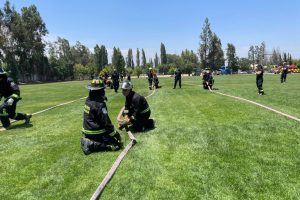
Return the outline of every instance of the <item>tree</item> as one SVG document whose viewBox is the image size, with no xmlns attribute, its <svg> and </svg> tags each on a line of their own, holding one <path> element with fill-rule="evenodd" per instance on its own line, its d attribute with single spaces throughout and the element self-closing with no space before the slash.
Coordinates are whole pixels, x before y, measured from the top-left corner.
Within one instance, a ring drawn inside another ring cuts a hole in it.
<svg viewBox="0 0 300 200">
<path fill-rule="evenodd" d="M 142 48 L 142 67 L 145 68 L 146 66 L 146 58 L 144 50 Z"/>
<path fill-rule="evenodd" d="M 209 51 L 207 59 L 208 65 L 212 70 L 217 70 L 219 67 L 224 66 L 225 62 L 224 55 L 224 53 L 222 49 L 222 45 L 220 40 L 214 32 L 212 35 L 212 37 L 209 46 Z"/>
<path fill-rule="evenodd" d="M 130 68 L 134 68 L 133 61 L 133 56 L 132 49 L 130 49 L 129 48 L 128 53 L 126 60 L 126 65 L 128 69 L 130 66 Z"/>
<path fill-rule="evenodd" d="M 236 55 L 236 53 L 235 46 L 232 44 L 228 43 L 227 46 L 227 53 L 226 53 L 228 65 L 233 71 L 233 72 L 237 72 L 238 68 L 238 59 Z"/>
<path fill-rule="evenodd" d="M 86 66 L 90 61 L 91 54 L 88 48 L 88 47 L 85 46 L 78 41 L 77 41 L 75 45 L 75 46 L 72 47 L 71 50 L 72 55 L 76 64 L 83 64 L 81 65 Z"/>
<path fill-rule="evenodd" d="M 205 18 L 204 24 L 202 29 L 202 33 L 200 35 L 200 41 L 199 54 L 202 68 L 210 67 L 207 65 L 209 64 L 208 60 L 209 50 L 209 46 L 211 42 L 212 38 L 212 32 L 210 28 L 210 24 L 208 18 Z"/>
<path fill-rule="evenodd" d="M 160 50 L 161 54 L 160 58 L 161 56 L 161 64 L 167 64 L 167 56 L 165 46 L 162 42 L 161 45 Z"/>
<path fill-rule="evenodd" d="M 136 67 L 134 70 L 134 72 L 137 76 L 139 78 L 142 73 L 142 71 L 141 67 Z"/>
<path fill-rule="evenodd" d="M 140 52 L 138 48 L 137 47 L 136 61 L 137 67 L 141 66 L 140 65 Z"/>
<path fill-rule="evenodd" d="M 238 60 L 238 64 L 241 70 L 244 71 L 248 71 L 250 67 L 251 63 L 251 62 L 252 61 L 247 58 L 241 58 Z"/>
<path fill-rule="evenodd" d="M 155 53 L 154 64 L 155 67 L 158 67 L 159 63 L 159 59 L 157 53 Z"/>
<path fill-rule="evenodd" d="M 182 51 L 181 56 L 181 61 L 180 59 L 181 65 L 183 68 L 184 73 L 186 73 L 190 75 L 195 68 L 197 68 L 198 64 L 198 59 L 196 54 L 192 51 L 190 51 L 186 49 L 185 51 Z"/>
<path fill-rule="evenodd" d="M 115 69 L 120 73 L 125 73 L 125 61 L 119 48 L 117 50 L 114 46 L 113 50 L 112 63 L 112 64 Z"/>
<path fill-rule="evenodd" d="M 32 80 L 34 74 L 42 76 L 46 68 L 44 64 L 45 58 L 44 54 L 45 46 L 42 39 L 48 32 L 44 23 L 35 5 L 21 8 L 21 14 L 17 13 L 14 8 L 11 8 L 9 1 L 6 1 L 4 6 L 3 13 L 1 10 L 1 17 L 0 21 L 1 29 L 0 38 L 1 50 L 4 52 L 1 52 L 0 57 L 5 64 L 7 65 L 7 69 L 11 71 L 12 76 L 17 82 L 20 74 L 25 81 L 25 77 Z"/>
<path fill-rule="evenodd" d="M 98 75 L 102 70 L 108 63 L 108 58 L 107 51 L 104 45 L 103 46 L 102 44 L 100 49 L 98 45 L 97 44 L 94 48 L 94 62 L 96 66 L 97 72 Z"/>
</svg>

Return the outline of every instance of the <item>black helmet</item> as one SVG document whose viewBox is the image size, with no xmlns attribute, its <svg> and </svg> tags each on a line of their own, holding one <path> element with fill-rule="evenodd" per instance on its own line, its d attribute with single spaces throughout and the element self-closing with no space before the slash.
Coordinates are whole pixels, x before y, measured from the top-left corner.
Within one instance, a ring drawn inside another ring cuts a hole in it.
<svg viewBox="0 0 300 200">
<path fill-rule="evenodd" d="M 0 75 L 4 75 L 5 74 L 6 76 L 6 72 L 2 69 L 4 68 L 0 68 Z"/>
<path fill-rule="evenodd" d="M 105 85 L 102 79 L 93 79 L 90 84 L 89 84 L 85 87 L 90 90 L 97 90 L 104 89 L 105 87 Z"/>
</svg>

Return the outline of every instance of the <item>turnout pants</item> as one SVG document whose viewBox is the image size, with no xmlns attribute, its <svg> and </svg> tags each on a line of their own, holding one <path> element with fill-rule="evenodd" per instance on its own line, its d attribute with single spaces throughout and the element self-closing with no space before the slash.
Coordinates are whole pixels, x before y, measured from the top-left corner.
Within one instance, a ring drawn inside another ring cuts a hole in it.
<svg viewBox="0 0 300 200">
<path fill-rule="evenodd" d="M 10 120 L 8 119 L 23 120 L 26 118 L 26 114 L 22 113 L 16 113 L 16 106 L 17 102 L 15 100 L 11 106 L 9 105 L 5 102 L 0 106 L 0 119 L 3 126 L 5 128 L 9 126 L 10 126 Z"/>
<path fill-rule="evenodd" d="M 150 91 L 152 89 L 153 79 L 152 78 L 148 78 L 149 86 Z"/>
<path fill-rule="evenodd" d="M 264 91 L 262 85 L 263 87 L 263 78 L 257 78 L 256 80 L 256 84 L 258 89 L 258 93 L 260 94 L 264 94 Z"/>
<path fill-rule="evenodd" d="M 179 82 L 179 86 L 181 89 L 181 78 L 175 78 L 174 87 L 175 89 L 178 81 Z"/>
<path fill-rule="evenodd" d="M 154 123 L 153 119 L 149 119 L 151 113 L 150 111 L 140 116 L 136 117 L 136 121 L 135 119 L 132 123 L 132 131 L 136 132 L 140 132 L 145 130 L 154 128 Z"/>
<path fill-rule="evenodd" d="M 286 82 L 286 78 L 287 74 L 286 73 L 282 73 L 281 76 L 281 83 Z"/>
<path fill-rule="evenodd" d="M 115 92 L 117 92 L 119 88 L 119 82 L 115 82 L 114 80 L 113 85 Z"/>
<path fill-rule="evenodd" d="M 106 135 L 100 134 L 84 134 L 84 137 L 90 140 L 89 151 L 93 152 L 102 151 L 106 151 L 117 150 L 121 148 L 122 148 L 121 137 L 119 133 L 115 131 L 109 134 L 104 134 Z"/>
</svg>

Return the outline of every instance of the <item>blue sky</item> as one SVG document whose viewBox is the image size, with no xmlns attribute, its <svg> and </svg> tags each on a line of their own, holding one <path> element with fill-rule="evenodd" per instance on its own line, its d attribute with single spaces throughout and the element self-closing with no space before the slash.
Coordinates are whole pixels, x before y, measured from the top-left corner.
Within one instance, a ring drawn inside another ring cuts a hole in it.
<svg viewBox="0 0 300 200">
<path fill-rule="evenodd" d="M 92 50 L 96 44 L 105 45 L 110 55 L 113 47 L 120 47 L 125 58 L 130 47 L 135 52 L 137 48 L 145 50 L 147 59 L 154 56 L 155 52 L 160 53 L 160 42 L 165 44 L 167 53 L 174 54 L 180 54 L 182 50 L 187 49 L 197 52 L 200 42 L 199 37 L 206 17 L 208 17 L 212 30 L 221 40 L 223 49 L 226 49 L 227 43 L 235 44 L 238 57 L 247 57 L 248 50 L 251 45 L 259 45 L 265 41 L 268 52 L 277 47 L 282 52 L 291 53 L 293 58 L 300 58 L 300 0 L 226 0 L 221 1 L 187 0 L 175 0 L 169 1 L 157 0 L 46 0 L 11 0 L 10 2 L 19 13 L 22 7 L 27 7 L 33 4 L 37 6 L 39 12 L 49 32 L 47 39 L 53 41 L 59 36 L 68 40 L 72 46 L 77 40 Z M 4 0 L 0 0 L 0 5 L 3 9 Z"/>
</svg>

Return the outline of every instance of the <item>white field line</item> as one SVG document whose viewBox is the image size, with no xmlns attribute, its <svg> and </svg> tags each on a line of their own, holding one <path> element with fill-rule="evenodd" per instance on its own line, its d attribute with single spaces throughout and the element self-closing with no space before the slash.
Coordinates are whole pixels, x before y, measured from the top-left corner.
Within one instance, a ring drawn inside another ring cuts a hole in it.
<svg viewBox="0 0 300 200">
<path fill-rule="evenodd" d="M 229 97 L 242 101 L 246 101 L 247 102 L 255 105 L 266 109 L 272 111 L 276 113 L 284 116 L 290 119 L 292 119 L 296 121 L 300 122 L 300 119 L 291 115 L 284 113 L 280 111 L 276 110 L 272 108 L 256 102 L 250 100 L 235 96 L 226 94 L 219 92 L 215 91 L 211 91 L 214 93 Z M 193 84 L 189 84 L 187 85 L 193 85 L 198 86 L 200 85 Z"/>
<path fill-rule="evenodd" d="M 67 102 L 56 105 L 45 109 L 37 112 L 31 114 L 34 115 L 39 114 L 47 111 L 58 107 L 72 103 L 79 100 L 87 98 L 88 97 L 82 97 L 82 98 L 75 100 L 74 100 Z M 11 120 L 10 123 L 13 123 L 17 121 L 18 120 Z M 0 131 L 0 132 L 5 130 L 7 129 L 1 128 Z M 0 126 L 1 127 L 2 127 L 2 125 Z"/>
<path fill-rule="evenodd" d="M 111 180 L 117 169 L 121 163 L 121 162 L 128 152 L 134 145 L 137 142 L 134 136 L 132 135 L 131 131 L 127 131 L 127 133 L 131 141 L 128 144 L 125 148 L 119 155 L 113 164 L 111 168 L 106 175 L 94 193 L 90 199 L 91 200 L 95 200 L 99 199 L 105 187 L 109 182 Z M 152 91 L 153 92 L 144 98 L 148 98 L 151 96 L 155 93 L 156 89 L 155 89 Z M 123 106 L 122 110 L 124 108 Z"/>
</svg>

